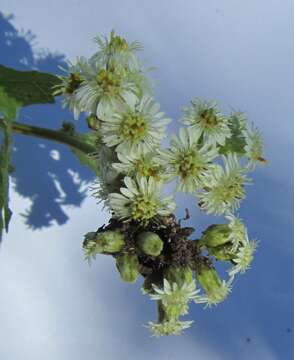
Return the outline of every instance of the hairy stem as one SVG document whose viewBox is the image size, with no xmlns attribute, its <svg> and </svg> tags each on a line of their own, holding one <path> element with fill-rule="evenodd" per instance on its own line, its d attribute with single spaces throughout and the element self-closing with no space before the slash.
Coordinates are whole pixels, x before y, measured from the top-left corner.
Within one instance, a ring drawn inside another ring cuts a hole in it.
<svg viewBox="0 0 294 360">
<path fill-rule="evenodd" d="M 38 137 L 47 139 L 61 143 L 69 146 L 88 154 L 96 151 L 95 147 L 83 141 L 78 139 L 77 136 L 71 135 L 61 130 L 53 130 L 45 128 L 39 127 L 17 122 L 12 122 L 12 131 L 17 134 L 19 134 Z M 0 128 L 4 128 L 4 119 L 0 118 Z"/>
</svg>

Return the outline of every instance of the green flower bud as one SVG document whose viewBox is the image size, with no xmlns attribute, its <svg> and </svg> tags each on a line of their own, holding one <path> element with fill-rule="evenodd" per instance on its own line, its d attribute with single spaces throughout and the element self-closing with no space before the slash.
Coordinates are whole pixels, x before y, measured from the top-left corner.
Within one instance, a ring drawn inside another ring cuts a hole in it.
<svg viewBox="0 0 294 360">
<path fill-rule="evenodd" d="M 99 130 L 101 125 L 101 121 L 98 119 L 96 115 L 92 114 L 88 116 L 86 120 L 89 128 L 93 130 Z"/>
<path fill-rule="evenodd" d="M 99 233 L 96 236 L 96 251 L 100 253 L 115 253 L 121 251 L 125 244 L 123 235 L 118 231 L 107 231 Z"/>
<path fill-rule="evenodd" d="M 230 285 L 225 282 L 226 281 L 221 280 L 218 274 L 214 268 L 210 268 L 208 267 L 202 266 L 201 270 L 196 273 L 196 278 L 204 290 L 207 295 L 199 302 L 207 302 L 208 305 L 214 304 L 215 305 L 223 301 L 231 290 Z"/>
<path fill-rule="evenodd" d="M 85 253 L 86 259 L 90 260 L 91 258 L 95 258 L 96 255 L 100 253 L 115 253 L 121 251 L 125 244 L 123 235 L 118 231 L 104 231 L 106 232 L 101 232 L 97 234 L 94 232 L 90 232 L 85 235 L 85 239 L 83 244 L 83 248 Z"/>
<path fill-rule="evenodd" d="M 233 260 L 236 256 L 236 254 L 231 251 L 232 247 L 231 244 L 226 244 L 224 245 L 219 246 L 215 247 L 212 247 L 208 249 L 209 255 L 211 255 L 213 256 L 218 260 L 224 261 L 228 261 Z"/>
<path fill-rule="evenodd" d="M 165 306 L 162 301 L 157 301 L 158 317 L 158 323 L 163 323 L 171 321 L 177 321 L 182 314 L 180 310 L 182 310 L 174 304 L 173 306 Z"/>
<path fill-rule="evenodd" d="M 182 331 L 190 327 L 193 322 L 194 321 L 181 321 L 177 318 L 178 319 L 170 319 L 167 315 L 160 301 L 158 301 L 158 321 L 157 323 L 149 322 L 149 327 L 153 335 L 159 337 L 159 336 L 174 335 L 181 335 Z"/>
<path fill-rule="evenodd" d="M 122 279 L 127 282 L 131 282 L 131 283 L 135 282 L 139 274 L 139 263 L 137 255 L 125 253 L 126 254 L 119 255 L 116 259 L 116 264 L 117 268 L 120 273 Z"/>
<path fill-rule="evenodd" d="M 229 242 L 230 241 L 230 237 L 231 231 L 228 225 L 229 224 L 215 224 L 210 226 L 204 231 L 202 236 L 199 242 L 209 248 L 210 247 L 216 247 L 220 245 L 222 245 Z"/>
<path fill-rule="evenodd" d="M 170 284 L 177 283 L 178 287 L 182 287 L 184 283 L 190 284 L 193 280 L 193 273 L 190 267 L 177 267 L 171 266 L 173 267 L 169 267 L 164 270 L 164 278 L 167 279 Z"/>
<path fill-rule="evenodd" d="M 140 233 L 137 237 L 137 243 L 138 247 L 141 251 L 147 255 L 156 256 L 160 255 L 162 251 L 163 247 L 163 242 L 157 234 L 149 231 L 148 231 Z"/>
</svg>

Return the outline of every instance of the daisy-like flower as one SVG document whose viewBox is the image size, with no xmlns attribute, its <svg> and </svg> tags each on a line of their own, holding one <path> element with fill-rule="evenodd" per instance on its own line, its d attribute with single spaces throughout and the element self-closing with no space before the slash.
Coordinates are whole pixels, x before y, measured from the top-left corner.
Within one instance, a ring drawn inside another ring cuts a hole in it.
<svg viewBox="0 0 294 360">
<path fill-rule="evenodd" d="M 267 163 L 264 157 L 263 156 L 264 148 L 263 144 L 263 140 L 258 129 L 253 127 L 249 127 L 245 130 L 243 130 L 243 134 L 245 138 L 246 143 L 245 150 L 245 155 L 249 158 L 248 169 L 253 170 L 257 162 L 263 163 Z"/>
<path fill-rule="evenodd" d="M 112 66 L 108 69 L 96 65 L 95 76 L 89 79 L 84 80 L 76 92 L 76 96 L 80 106 L 83 110 L 93 114 L 96 114 L 99 119 L 104 120 L 110 116 L 113 110 L 115 100 L 119 100 L 123 101 L 129 98 L 133 98 L 138 91 L 136 84 L 130 80 L 128 71 L 117 67 Z"/>
<path fill-rule="evenodd" d="M 132 98 L 128 98 L 125 103 L 121 103 L 117 105 L 117 111 L 115 112 L 108 118 L 103 121 L 101 129 L 103 140 L 109 147 L 116 146 L 116 151 L 126 153 L 141 151 L 153 151 L 159 146 L 161 141 L 166 135 L 165 129 L 170 120 L 165 117 L 164 113 L 159 111 L 159 104 L 155 102 L 149 95 L 144 95 L 140 100 Z"/>
<path fill-rule="evenodd" d="M 204 186 L 204 190 L 197 193 L 200 200 L 200 207 L 209 214 L 213 213 L 214 214 L 219 215 L 231 212 L 239 208 L 241 200 L 245 199 L 245 192 L 244 185 L 250 184 L 250 180 L 244 175 L 245 171 L 241 166 L 236 155 L 231 153 L 223 157 L 225 166 L 224 169 L 220 166 L 216 166 L 213 171 L 206 175 L 203 180 Z"/>
<path fill-rule="evenodd" d="M 195 281 L 188 283 L 184 283 L 181 287 L 176 283 L 170 283 L 164 278 L 163 288 L 158 287 L 158 286 L 153 284 L 152 286 L 154 293 L 150 294 L 151 300 L 161 300 L 162 303 L 169 318 L 177 318 L 181 315 L 184 315 L 188 313 L 188 305 L 189 301 L 194 300 L 199 292 L 201 290 L 196 290 L 196 286 Z"/>
<path fill-rule="evenodd" d="M 114 212 L 115 216 L 121 219 L 130 220 L 135 220 L 140 222 L 146 224 L 157 215 L 166 216 L 173 212 L 176 206 L 172 196 L 161 199 L 160 197 L 160 193 L 162 186 L 162 182 L 156 182 L 151 176 L 149 179 L 137 177 L 136 181 L 129 177 L 125 177 L 124 182 L 127 187 L 119 189 L 121 193 L 111 193 L 108 198 L 110 207 Z"/>
<path fill-rule="evenodd" d="M 54 89 L 53 95 L 63 95 L 62 106 L 64 107 L 68 107 L 70 111 L 72 111 L 76 120 L 78 119 L 80 114 L 83 110 L 79 103 L 76 95 L 77 91 L 85 79 L 90 79 L 94 75 L 93 68 L 89 62 L 83 57 L 78 57 L 76 63 L 68 62 L 68 67 L 67 69 L 60 67 L 60 69 L 64 71 L 67 75 L 59 76 L 61 83 L 55 86 Z"/>
<path fill-rule="evenodd" d="M 162 164 L 167 167 L 167 179 L 171 180 L 176 177 L 178 178 L 177 185 L 177 191 L 188 192 L 194 193 L 197 188 L 201 187 L 203 175 L 211 170 L 215 165 L 210 162 L 217 156 L 217 152 L 216 148 L 206 144 L 199 146 L 198 141 L 200 137 L 200 133 L 195 129 L 181 128 L 178 137 L 174 136 L 171 141 L 169 150 L 164 150 L 160 151 Z"/>
<path fill-rule="evenodd" d="M 196 99 L 191 102 L 191 106 L 187 108 L 184 108 L 184 115 L 181 122 L 195 129 L 201 136 L 203 133 L 203 142 L 213 146 L 220 145 L 224 145 L 227 138 L 231 137 L 231 132 L 228 123 L 228 118 L 222 114 L 219 110 L 215 101 L 204 101 L 200 99 Z"/>
<path fill-rule="evenodd" d="M 239 218 L 232 214 L 229 214 L 225 217 L 230 221 L 228 225 L 230 230 L 229 240 L 230 240 L 232 244 L 232 248 L 231 250 L 232 252 L 236 252 L 240 244 L 245 242 L 247 237 L 247 231 L 246 227 L 240 218 Z"/>
<path fill-rule="evenodd" d="M 121 163 L 113 163 L 112 165 L 117 172 L 122 173 L 128 175 L 126 176 L 134 177 L 138 175 L 142 177 L 152 177 L 158 181 L 163 179 L 164 175 L 164 169 L 158 158 L 157 154 L 153 152 L 147 152 L 140 150 L 137 151 L 133 151 L 128 154 L 120 153 L 116 154 L 120 162 Z"/>
<path fill-rule="evenodd" d="M 153 335 L 153 336 L 157 337 L 169 335 L 181 335 L 183 331 L 184 330 L 190 327 L 193 322 L 193 321 L 168 320 L 162 322 L 156 323 L 150 322 L 149 321 L 148 326 Z"/>
<path fill-rule="evenodd" d="M 139 69 L 139 62 L 135 52 L 139 50 L 142 50 L 142 46 L 137 41 L 129 43 L 123 38 L 115 34 L 115 32 L 111 31 L 109 38 L 102 36 L 97 36 L 95 39 L 99 47 L 99 51 L 93 56 L 93 60 L 94 60 L 101 64 L 106 65 L 110 63 L 115 63 L 115 65 L 123 67 L 128 67 L 131 69 Z"/>
<path fill-rule="evenodd" d="M 245 242 L 239 248 L 235 258 L 234 257 L 233 261 L 236 265 L 231 268 L 228 273 L 231 278 L 235 278 L 233 277 L 238 273 L 244 274 L 248 269 L 249 269 L 253 259 L 253 255 L 256 250 L 258 243 L 256 240 L 249 240 L 247 236 Z"/>
</svg>

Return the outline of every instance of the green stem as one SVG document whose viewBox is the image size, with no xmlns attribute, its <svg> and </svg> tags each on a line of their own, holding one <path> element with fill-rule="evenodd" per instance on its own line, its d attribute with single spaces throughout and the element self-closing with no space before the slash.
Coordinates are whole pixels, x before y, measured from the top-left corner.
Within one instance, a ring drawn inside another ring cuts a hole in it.
<svg viewBox="0 0 294 360">
<path fill-rule="evenodd" d="M 12 130 L 14 133 L 31 136 L 34 136 L 51 140 L 70 146 L 87 154 L 92 153 L 96 151 L 95 147 L 76 138 L 76 136 L 67 134 L 66 132 L 59 130 L 53 130 L 45 128 L 38 127 L 22 123 L 16 122 L 12 122 Z M 3 119 L 0 118 L 0 127 L 4 127 Z"/>
</svg>

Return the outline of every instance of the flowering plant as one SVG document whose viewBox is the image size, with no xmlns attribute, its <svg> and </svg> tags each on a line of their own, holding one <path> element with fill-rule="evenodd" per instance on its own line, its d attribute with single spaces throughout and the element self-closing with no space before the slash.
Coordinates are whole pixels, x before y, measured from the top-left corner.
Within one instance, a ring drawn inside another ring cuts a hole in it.
<svg viewBox="0 0 294 360">
<path fill-rule="evenodd" d="M 166 127 L 170 120 L 161 110 L 154 98 L 143 68 L 136 53 L 142 47 L 136 42 L 130 43 L 112 31 L 109 38 L 97 37 L 98 52 L 88 59 L 79 57 L 75 64 L 70 64 L 59 84 L 55 86 L 55 95 L 64 95 L 64 105 L 69 107 L 77 119 L 83 111 L 87 116 L 88 125 L 96 136 L 96 151 L 90 157 L 96 161 L 98 174 L 94 193 L 111 213 L 109 224 L 86 234 L 83 246 L 86 258 L 90 261 L 99 253 L 114 256 L 118 271 L 124 281 L 135 282 L 140 275 L 145 279 L 141 290 L 157 303 L 158 321 L 149 323 L 149 328 L 155 336 L 178 334 L 191 325 L 192 321 L 181 321 L 180 317 L 187 314 L 190 303 L 202 303 L 208 306 L 222 302 L 230 293 L 235 276 L 246 271 L 250 266 L 258 242 L 249 239 L 245 225 L 236 214 L 245 195 L 245 186 L 251 183 L 249 175 L 258 163 L 264 163 L 262 139 L 257 129 L 248 124 L 244 113 L 234 112 L 229 115 L 223 114 L 216 103 L 197 98 L 183 110 L 182 125 L 178 134 L 173 136 L 165 149 L 160 145 L 167 133 Z M 189 239 L 195 229 L 181 226 L 174 214 L 176 208 L 175 198 L 176 192 L 190 193 L 204 213 L 225 216 L 226 223 L 210 225 L 203 233 L 200 239 Z M 213 265 L 215 260 L 229 263 L 227 280 L 222 279 Z M 162 197 L 163 186 L 175 180 L 176 189 L 170 196 Z"/>
</svg>

